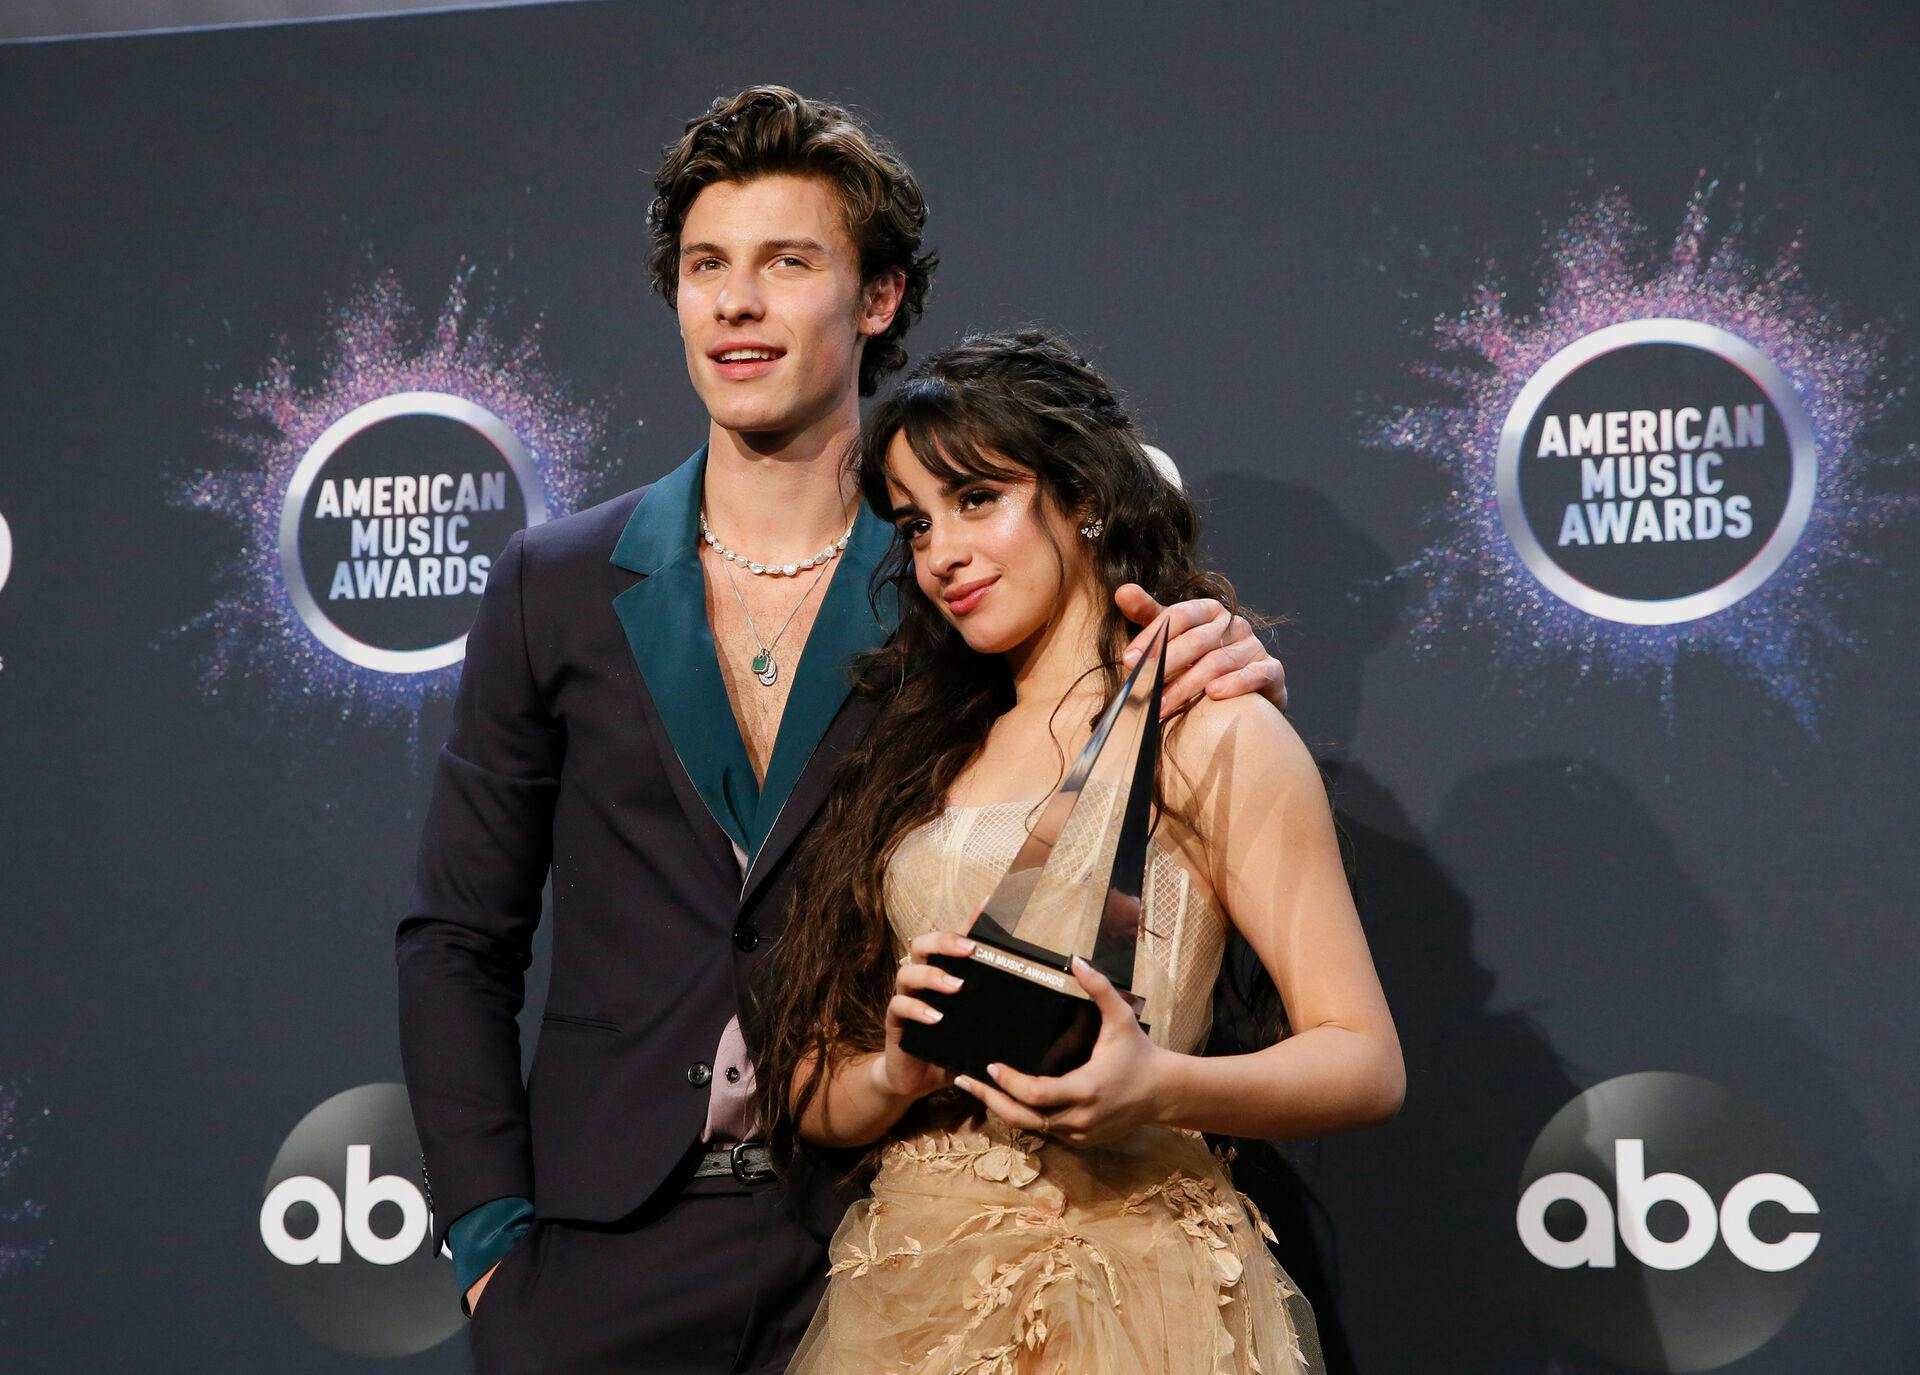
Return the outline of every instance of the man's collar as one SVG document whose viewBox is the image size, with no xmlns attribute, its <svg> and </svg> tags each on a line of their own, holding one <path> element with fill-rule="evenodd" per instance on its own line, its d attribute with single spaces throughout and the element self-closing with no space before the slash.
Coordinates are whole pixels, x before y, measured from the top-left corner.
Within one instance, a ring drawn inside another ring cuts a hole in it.
<svg viewBox="0 0 1920 1375">
<path fill-rule="evenodd" d="M 614 550 L 611 562 L 629 571 L 650 576 L 670 562 L 697 551 L 698 525 L 708 447 L 703 444 L 690 458 L 651 485 L 630 516 Z"/>
<path fill-rule="evenodd" d="M 709 447 L 703 444 L 687 460 L 651 485 L 629 517 L 610 559 L 614 564 L 629 571 L 649 576 L 676 559 L 698 553 L 698 526 Z M 869 519 L 863 503 L 856 503 L 856 522 L 846 551 L 850 561 L 858 566 L 863 579 L 870 575 L 889 545 L 894 531 L 878 518 Z"/>
<path fill-rule="evenodd" d="M 872 577 L 894 538 L 892 526 L 862 505 L 857 509 L 853 530 L 796 664 L 765 781 L 756 783 L 726 695 L 705 610 L 705 586 L 699 558 L 698 521 L 707 451 L 705 447 L 651 486 L 632 512 L 610 561 L 645 578 L 615 597 L 613 606 L 670 743 L 713 820 L 749 857 L 749 880 L 765 871 L 763 848 L 852 685 L 847 669 L 855 656 L 884 644 L 898 617 L 893 586 L 872 587 Z M 773 850 L 790 843 L 824 793 L 811 789 Z"/>
</svg>

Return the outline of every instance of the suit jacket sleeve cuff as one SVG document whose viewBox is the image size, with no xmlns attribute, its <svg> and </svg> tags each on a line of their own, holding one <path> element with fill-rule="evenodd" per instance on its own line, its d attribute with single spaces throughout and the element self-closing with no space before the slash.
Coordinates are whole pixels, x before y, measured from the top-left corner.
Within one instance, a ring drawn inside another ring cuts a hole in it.
<svg viewBox="0 0 1920 1375">
<path fill-rule="evenodd" d="M 452 1252 L 462 1311 L 468 1313 L 466 1296 L 473 1284 L 499 1261 L 528 1230 L 533 1216 L 533 1207 L 526 1198 L 503 1196 L 473 1208 L 454 1221 L 448 1229 L 448 1243 Z"/>
</svg>

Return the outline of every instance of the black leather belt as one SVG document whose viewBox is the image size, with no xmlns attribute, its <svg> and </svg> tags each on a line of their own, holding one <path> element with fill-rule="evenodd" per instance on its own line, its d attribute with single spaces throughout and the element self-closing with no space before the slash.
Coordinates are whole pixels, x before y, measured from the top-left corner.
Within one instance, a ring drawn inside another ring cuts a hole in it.
<svg viewBox="0 0 1920 1375">
<path fill-rule="evenodd" d="M 693 1175 L 697 1179 L 730 1175 L 741 1183 L 750 1185 L 772 1182 L 777 1176 L 771 1162 L 770 1149 L 762 1142 L 744 1142 L 732 1146 L 710 1149 L 701 1159 Z"/>
</svg>

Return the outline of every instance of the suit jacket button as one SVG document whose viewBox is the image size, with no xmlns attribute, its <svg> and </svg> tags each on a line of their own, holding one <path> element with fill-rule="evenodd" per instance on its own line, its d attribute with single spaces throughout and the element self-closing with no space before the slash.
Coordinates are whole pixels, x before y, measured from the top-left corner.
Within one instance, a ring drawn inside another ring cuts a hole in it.
<svg viewBox="0 0 1920 1375">
<path fill-rule="evenodd" d="M 734 930 L 733 937 L 736 947 L 743 952 L 750 952 L 757 948 L 761 941 L 760 935 L 756 928 L 750 925 L 741 925 Z"/>
<path fill-rule="evenodd" d="M 696 1062 L 687 1069 L 686 1078 L 689 1083 L 695 1086 L 703 1086 L 709 1083 L 712 1075 L 711 1066 L 704 1062 Z"/>
</svg>

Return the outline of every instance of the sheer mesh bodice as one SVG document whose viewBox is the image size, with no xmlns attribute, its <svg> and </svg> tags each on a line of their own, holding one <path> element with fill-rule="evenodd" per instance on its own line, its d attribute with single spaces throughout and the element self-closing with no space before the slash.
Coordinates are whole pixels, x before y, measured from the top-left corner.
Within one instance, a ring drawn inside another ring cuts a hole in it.
<svg viewBox="0 0 1920 1375">
<path fill-rule="evenodd" d="M 939 929 L 963 929 L 1005 872 L 1039 812 L 1040 803 L 1019 801 L 950 808 L 903 839 L 889 864 L 886 881 L 887 912 L 901 953 L 913 937 Z M 1143 895 L 1142 934 L 1137 954 L 1133 990 L 1145 997 L 1149 1035 L 1158 1045 L 1195 1054 L 1205 1042 L 1211 1024 L 1212 992 L 1227 937 L 1227 922 L 1206 898 L 1190 871 L 1155 841 L 1150 843 Z M 1077 825 L 1066 829 L 1047 873 L 1048 886 L 1035 893 L 1018 935 L 1054 950 L 1087 952 L 1074 918 L 1097 910 L 1109 876 L 1097 869 L 1099 825 Z M 1094 896 L 1092 906 L 1071 900 L 1074 890 Z"/>
</svg>

